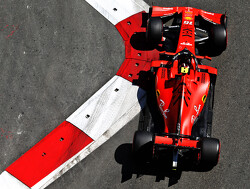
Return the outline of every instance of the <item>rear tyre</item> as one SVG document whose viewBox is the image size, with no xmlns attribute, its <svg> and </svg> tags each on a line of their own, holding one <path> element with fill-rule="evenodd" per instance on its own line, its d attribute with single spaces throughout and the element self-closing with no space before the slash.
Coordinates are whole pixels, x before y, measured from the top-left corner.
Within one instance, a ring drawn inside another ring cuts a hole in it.
<svg viewBox="0 0 250 189">
<path fill-rule="evenodd" d="M 152 159 L 153 151 L 153 135 L 151 132 L 143 131 L 136 131 L 134 135 L 132 148 L 134 155 L 136 159 L 142 162 L 150 161 Z"/>
<path fill-rule="evenodd" d="M 200 166 L 204 168 L 208 168 L 209 169 L 217 165 L 219 159 L 220 149 L 220 143 L 218 139 L 214 138 L 203 138 L 201 141 L 200 161 Z"/>
<path fill-rule="evenodd" d="M 157 17 L 152 17 L 148 19 L 146 34 L 146 39 L 147 37 L 148 42 L 155 43 L 160 43 L 163 35 L 163 24 L 161 18 Z"/>
</svg>

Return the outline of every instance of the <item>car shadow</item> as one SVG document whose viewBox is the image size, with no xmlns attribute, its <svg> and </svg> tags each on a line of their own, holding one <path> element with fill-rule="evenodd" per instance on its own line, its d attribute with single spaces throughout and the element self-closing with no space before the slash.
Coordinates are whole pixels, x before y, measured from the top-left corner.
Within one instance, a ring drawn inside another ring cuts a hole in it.
<svg viewBox="0 0 250 189">
<path fill-rule="evenodd" d="M 194 153 L 186 154 L 178 159 L 178 168 L 173 170 L 172 165 L 172 153 L 168 152 L 162 153 L 157 159 L 154 159 L 150 162 L 145 162 L 136 160 L 133 155 L 132 150 L 132 144 L 128 143 L 119 145 L 115 152 L 115 159 L 117 163 L 122 165 L 121 176 L 122 174 L 121 183 L 123 183 L 131 179 L 133 175 L 136 175 L 136 178 L 142 177 L 144 175 L 148 175 L 155 176 L 155 182 L 159 182 L 168 178 L 169 180 L 168 185 L 169 187 L 173 185 L 177 184 L 181 177 L 183 171 L 186 172 L 192 171 L 195 172 L 206 172 L 210 170 L 203 169 L 199 169 L 196 163 Z"/>
<path fill-rule="evenodd" d="M 133 34 L 130 39 L 130 43 L 133 48 L 137 50 L 144 51 L 151 51 L 155 49 L 160 50 L 161 50 L 157 44 L 154 44 L 147 42 L 146 36 L 146 32 L 137 32 Z"/>
<path fill-rule="evenodd" d="M 133 48 L 140 51 L 151 51 L 156 50 L 160 52 L 161 51 L 175 52 L 175 50 L 172 44 L 172 42 L 171 40 L 167 40 L 163 42 L 159 43 L 155 43 L 149 42 L 148 41 L 146 38 L 146 32 L 137 32 L 133 34 L 130 39 L 130 43 Z"/>
<path fill-rule="evenodd" d="M 122 172 L 121 170 L 122 177 L 121 181 L 122 183 L 127 181 L 131 179 L 134 174 L 135 174 L 137 178 L 138 178 L 144 175 L 148 175 L 155 176 L 155 182 L 160 182 L 161 180 L 165 180 L 165 176 L 169 178 L 169 186 L 171 186 L 177 183 L 181 176 L 182 171 L 178 170 L 172 170 L 172 169 L 169 165 L 169 159 L 166 155 L 163 161 L 163 159 L 157 161 L 153 161 L 149 163 L 145 163 L 136 161 L 132 153 L 132 144 L 126 143 L 128 144 L 123 144 L 119 146 L 116 150 L 115 154 L 115 158 L 116 162 L 122 165 Z"/>
</svg>

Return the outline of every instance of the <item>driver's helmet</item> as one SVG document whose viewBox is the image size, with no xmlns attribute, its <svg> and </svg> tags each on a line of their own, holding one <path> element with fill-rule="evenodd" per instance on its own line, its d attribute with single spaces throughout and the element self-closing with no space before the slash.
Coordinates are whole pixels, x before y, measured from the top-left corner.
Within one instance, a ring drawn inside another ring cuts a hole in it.
<svg viewBox="0 0 250 189">
<path fill-rule="evenodd" d="M 181 73 L 188 73 L 190 68 L 191 69 L 192 69 L 191 58 L 191 56 L 186 54 L 182 55 L 181 54 L 178 58 L 178 66 Z"/>
</svg>

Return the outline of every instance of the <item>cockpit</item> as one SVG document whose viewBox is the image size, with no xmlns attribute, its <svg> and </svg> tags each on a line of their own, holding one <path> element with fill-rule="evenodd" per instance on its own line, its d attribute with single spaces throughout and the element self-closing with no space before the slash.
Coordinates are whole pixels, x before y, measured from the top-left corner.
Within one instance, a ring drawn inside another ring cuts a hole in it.
<svg viewBox="0 0 250 189">
<path fill-rule="evenodd" d="M 173 67 L 179 68 L 178 69 L 178 73 L 182 73 L 185 74 L 189 73 L 190 68 L 191 69 L 195 70 L 198 66 L 198 62 L 197 58 L 188 50 L 186 49 L 182 51 L 173 56 L 172 61 Z"/>
</svg>

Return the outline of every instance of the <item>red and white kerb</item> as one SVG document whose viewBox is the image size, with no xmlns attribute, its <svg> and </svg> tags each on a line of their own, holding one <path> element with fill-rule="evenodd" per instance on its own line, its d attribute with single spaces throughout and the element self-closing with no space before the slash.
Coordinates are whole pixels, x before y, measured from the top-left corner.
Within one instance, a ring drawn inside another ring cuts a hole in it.
<svg viewBox="0 0 250 189">
<path fill-rule="evenodd" d="M 146 71 L 150 69 L 151 60 L 156 60 L 159 56 L 158 51 L 140 51 L 133 48 L 130 43 L 131 36 L 137 32 L 145 32 L 145 28 L 141 28 L 142 16 L 142 12 L 148 11 L 149 7 L 143 0 L 104 0 L 85 0 L 91 5 L 114 25 L 123 37 L 126 49 L 125 58 L 124 62 L 116 75 L 61 124 L 43 139 L 6 169 L 0 176 L 0 183 L 1 189 L 41 189 L 47 186 L 110 138 L 139 113 L 146 103 L 146 96 L 145 91 L 138 86 L 132 84 L 131 82 L 139 77 L 138 74 L 141 71 Z"/>
</svg>

